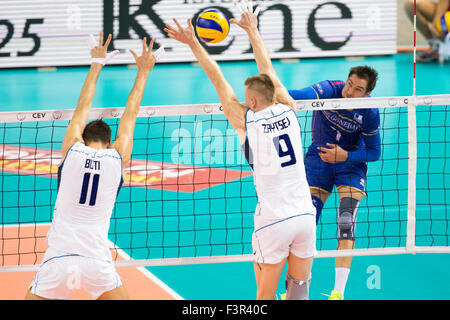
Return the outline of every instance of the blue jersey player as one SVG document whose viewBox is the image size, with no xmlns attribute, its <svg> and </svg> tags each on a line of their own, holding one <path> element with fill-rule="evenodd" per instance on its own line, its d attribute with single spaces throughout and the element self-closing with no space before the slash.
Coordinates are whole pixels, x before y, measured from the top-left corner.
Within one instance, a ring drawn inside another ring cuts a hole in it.
<svg viewBox="0 0 450 320">
<path fill-rule="evenodd" d="M 367 162 L 379 160 L 381 149 L 379 130 L 380 121 L 378 109 L 370 109 L 334 110 L 326 110 L 314 111 L 312 123 L 312 143 L 309 147 L 305 157 L 305 164 L 306 174 L 316 212 L 317 223 L 324 205 L 335 185 L 339 195 L 338 226 L 339 235 L 338 250 L 354 248 L 354 237 L 357 209 L 362 198 L 366 196 L 365 190 L 367 167 Z M 359 66 L 351 69 L 347 81 L 323 81 L 299 90 L 289 90 L 290 95 L 296 100 L 311 99 L 351 98 L 368 97 L 376 85 L 377 77 L 377 71 L 367 66 Z M 335 287 L 331 294 L 330 299 L 342 300 L 350 269 L 352 257 L 336 257 L 335 264 Z"/>
</svg>

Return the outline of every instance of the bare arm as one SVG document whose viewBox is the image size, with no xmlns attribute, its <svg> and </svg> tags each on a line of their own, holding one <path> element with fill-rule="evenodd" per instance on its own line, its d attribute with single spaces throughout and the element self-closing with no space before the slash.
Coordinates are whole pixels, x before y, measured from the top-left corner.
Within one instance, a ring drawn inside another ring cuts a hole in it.
<svg viewBox="0 0 450 320">
<path fill-rule="evenodd" d="M 125 165 L 130 161 L 133 145 L 133 136 L 136 120 L 144 92 L 148 76 L 156 61 L 155 57 L 154 57 L 151 52 L 154 42 L 154 38 L 147 49 L 146 38 L 144 38 L 143 41 L 142 55 L 138 56 L 134 51 L 130 50 L 136 61 L 138 71 L 134 85 L 128 97 L 125 110 L 120 120 L 115 142 L 111 145 L 121 154 L 123 166 Z"/>
<path fill-rule="evenodd" d="M 177 29 L 167 24 L 165 30 L 168 34 L 170 38 L 177 40 L 188 45 L 206 74 L 214 86 L 221 102 L 225 115 L 232 126 L 236 131 L 242 143 L 245 138 L 245 115 L 247 108 L 239 103 L 235 93 L 230 85 L 226 80 L 217 62 L 212 59 L 195 36 L 194 30 L 190 20 L 188 20 L 188 28 L 183 28 L 175 18 L 174 21 L 178 28 Z"/>
<path fill-rule="evenodd" d="M 68 126 L 62 143 L 62 161 L 63 161 L 70 147 L 75 143 L 82 140 L 82 133 L 86 125 L 91 107 L 96 88 L 97 80 L 103 65 L 97 62 L 93 62 L 88 73 L 87 77 L 81 90 L 76 109 Z M 109 35 L 105 45 L 102 45 L 103 41 L 103 34 L 100 32 L 99 46 L 94 47 L 91 51 L 92 58 L 105 58 L 107 54 L 107 48 L 111 40 L 111 35 Z"/>
<path fill-rule="evenodd" d="M 245 9 L 241 16 L 241 20 L 230 19 L 231 22 L 237 25 L 246 31 L 253 49 L 254 56 L 256 61 L 259 72 L 267 74 L 273 81 L 275 88 L 275 100 L 280 103 L 287 105 L 296 111 L 297 107 L 295 102 L 279 79 L 273 67 L 269 53 L 260 35 L 258 28 L 258 21 L 256 15 Z"/>
</svg>

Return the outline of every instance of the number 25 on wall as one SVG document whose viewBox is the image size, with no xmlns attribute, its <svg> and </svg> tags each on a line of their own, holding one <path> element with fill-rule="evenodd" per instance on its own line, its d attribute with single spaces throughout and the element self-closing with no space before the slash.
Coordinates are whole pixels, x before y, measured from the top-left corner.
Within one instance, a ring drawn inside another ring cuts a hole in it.
<svg viewBox="0 0 450 320">
<path fill-rule="evenodd" d="M 30 32 L 30 28 L 32 24 L 43 24 L 44 19 L 40 18 L 38 19 L 27 19 L 25 23 L 24 29 L 22 34 L 22 38 L 30 38 L 33 40 L 34 44 L 30 51 L 21 51 L 17 52 L 17 56 L 32 56 L 39 50 L 41 42 L 39 36 L 35 33 Z M 6 36 L 0 43 L 0 51 L 3 47 L 7 45 L 12 38 L 14 33 L 14 25 L 8 20 L 0 20 L 0 29 L 6 26 Z M 11 57 L 11 52 L 0 52 L 0 58 L 1 57 Z"/>
</svg>

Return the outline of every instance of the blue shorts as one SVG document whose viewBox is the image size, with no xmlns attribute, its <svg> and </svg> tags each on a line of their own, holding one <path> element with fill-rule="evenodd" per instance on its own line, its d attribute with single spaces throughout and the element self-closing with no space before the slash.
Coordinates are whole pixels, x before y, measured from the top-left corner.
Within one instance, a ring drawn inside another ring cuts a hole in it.
<svg viewBox="0 0 450 320">
<path fill-rule="evenodd" d="M 342 186 L 354 187 L 364 192 L 366 186 L 367 164 L 362 162 L 353 163 L 347 162 L 329 163 L 322 161 L 318 154 L 308 152 L 305 157 L 305 167 L 306 175 L 309 186 L 325 190 L 331 193 L 333 189 L 334 185 L 338 188 Z"/>
</svg>

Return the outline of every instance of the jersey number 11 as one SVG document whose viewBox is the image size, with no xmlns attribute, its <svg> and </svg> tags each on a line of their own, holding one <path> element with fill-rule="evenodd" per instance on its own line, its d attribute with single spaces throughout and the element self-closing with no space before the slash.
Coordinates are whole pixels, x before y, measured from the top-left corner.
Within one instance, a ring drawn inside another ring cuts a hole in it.
<svg viewBox="0 0 450 320">
<path fill-rule="evenodd" d="M 88 190 L 90 179 L 91 173 L 85 173 L 84 176 L 82 186 L 80 199 L 79 203 L 81 204 L 85 204 L 87 199 L 88 194 Z M 98 188 L 99 182 L 99 174 L 94 174 L 92 183 L 91 192 L 89 200 L 89 206 L 94 206 L 96 202 Z"/>
</svg>

